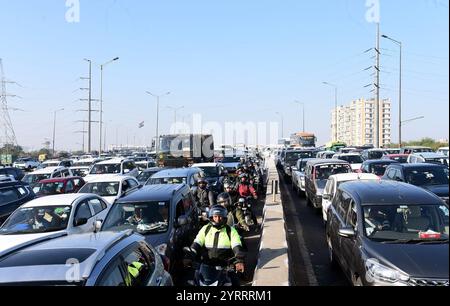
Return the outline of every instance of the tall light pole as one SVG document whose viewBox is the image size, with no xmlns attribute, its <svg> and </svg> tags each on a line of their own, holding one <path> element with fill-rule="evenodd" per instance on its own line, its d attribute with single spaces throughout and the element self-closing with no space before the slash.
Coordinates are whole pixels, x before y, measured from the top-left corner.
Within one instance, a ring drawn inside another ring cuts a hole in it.
<svg viewBox="0 0 450 306">
<path fill-rule="evenodd" d="M 396 40 L 386 35 L 382 35 L 382 37 L 387 39 L 390 40 L 398 45 L 400 54 L 399 57 L 399 66 L 400 64 L 399 73 L 399 120 L 398 118 L 399 126 L 399 141 L 400 149 L 402 146 L 402 42 Z"/>
<path fill-rule="evenodd" d="M 328 82 L 323 82 L 324 85 L 327 85 L 333 87 L 335 90 L 335 137 L 336 141 L 339 141 L 338 136 L 338 87 L 335 85 Z"/>
<path fill-rule="evenodd" d="M 88 59 L 83 59 L 89 63 L 89 85 L 88 110 L 88 153 L 91 153 L 91 139 L 92 115 L 91 117 L 92 109 L 92 86 L 91 88 L 92 82 L 92 61 Z"/>
<path fill-rule="evenodd" d="M 280 115 L 281 119 L 282 131 L 282 137 L 280 138 L 284 138 L 284 119 L 283 114 L 279 113 L 281 112 L 276 112 L 276 114 Z"/>
<path fill-rule="evenodd" d="M 184 106 L 178 107 L 167 106 L 167 108 L 168 108 L 174 111 L 174 124 L 178 123 L 177 122 L 177 112 L 182 109 L 184 109 Z"/>
<path fill-rule="evenodd" d="M 101 72 L 101 77 L 100 96 L 100 111 L 99 130 L 99 156 L 102 152 L 102 131 L 103 125 L 102 127 L 103 121 L 102 123 L 103 113 L 103 106 L 102 108 L 103 102 L 103 70 L 105 66 L 115 61 L 119 60 L 119 57 L 117 57 L 113 59 L 101 65 L 100 64 Z"/>
<path fill-rule="evenodd" d="M 303 108 L 302 116 L 303 116 L 302 122 L 303 124 L 303 133 L 305 133 L 305 103 L 303 102 L 301 102 L 297 100 L 295 100 L 294 103 L 301 105 Z"/>
<path fill-rule="evenodd" d="M 148 91 L 146 91 L 146 93 L 156 98 L 157 100 L 157 111 L 156 130 L 156 137 L 155 144 L 156 154 L 160 153 L 159 152 L 159 106 L 160 98 L 171 94 L 171 92 L 168 92 L 163 95 L 156 95 Z"/>
<path fill-rule="evenodd" d="M 52 151 L 53 156 L 55 156 L 55 141 L 56 125 L 56 116 L 57 112 L 62 111 L 65 109 L 63 108 L 59 109 L 54 111 L 54 117 L 53 134 Z"/>
</svg>

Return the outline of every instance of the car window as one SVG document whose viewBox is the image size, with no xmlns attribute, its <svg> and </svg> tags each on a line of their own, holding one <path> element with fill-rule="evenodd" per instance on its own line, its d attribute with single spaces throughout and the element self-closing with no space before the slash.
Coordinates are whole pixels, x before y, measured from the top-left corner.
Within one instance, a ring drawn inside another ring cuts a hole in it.
<svg viewBox="0 0 450 306">
<path fill-rule="evenodd" d="M 74 220 L 85 218 L 86 219 L 90 219 L 92 216 L 91 211 L 87 203 L 85 202 L 83 202 L 78 206 L 77 211 Z"/>
<path fill-rule="evenodd" d="M 74 179 L 73 182 L 74 182 L 74 186 L 77 187 L 81 187 L 82 181 L 79 179 Z"/>
<path fill-rule="evenodd" d="M 126 269 L 125 284 L 128 286 L 138 287 L 141 286 L 145 286 L 148 280 L 151 275 L 151 267 L 148 261 L 148 259 L 140 249 L 133 249 L 133 250 L 126 252 L 123 257 L 127 270 Z"/>
<path fill-rule="evenodd" d="M 94 211 L 95 216 L 96 215 L 105 209 L 104 205 L 103 204 L 99 199 L 94 198 L 92 199 L 91 199 L 87 202 L 90 204 Z"/>
<path fill-rule="evenodd" d="M 13 187 L 9 188 L 4 188 L 0 189 L 0 205 L 1 205 L 15 201 L 19 200 L 20 196 L 16 189 Z"/>
<path fill-rule="evenodd" d="M 127 179 L 129 187 L 130 189 L 138 186 L 138 183 L 136 181 L 129 179 L 128 181 Z"/>
<path fill-rule="evenodd" d="M 69 193 L 74 191 L 74 186 L 73 182 L 69 180 L 66 184 L 66 193 Z"/>
<path fill-rule="evenodd" d="M 342 192 L 340 195 L 337 207 L 337 212 L 341 219 L 345 221 L 345 218 L 347 214 L 351 199 L 345 192 Z"/>
<path fill-rule="evenodd" d="M 62 175 L 61 171 L 58 171 L 54 173 L 52 177 L 55 178 L 62 177 Z"/>
<path fill-rule="evenodd" d="M 103 275 L 98 283 L 98 286 L 116 287 L 121 286 L 125 286 L 125 280 L 120 267 L 120 261 L 116 259 L 106 271 L 104 275 Z"/>
<path fill-rule="evenodd" d="M 355 203 L 351 198 L 350 202 L 347 217 L 346 221 L 346 225 L 348 225 L 355 229 L 357 228 L 357 216 L 356 205 Z"/>
</svg>

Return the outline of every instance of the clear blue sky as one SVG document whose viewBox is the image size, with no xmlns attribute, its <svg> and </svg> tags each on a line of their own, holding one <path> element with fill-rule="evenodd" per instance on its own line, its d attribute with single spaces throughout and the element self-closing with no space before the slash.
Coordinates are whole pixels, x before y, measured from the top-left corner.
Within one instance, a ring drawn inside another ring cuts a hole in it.
<svg viewBox="0 0 450 306">
<path fill-rule="evenodd" d="M 84 120 L 85 114 L 74 111 L 86 107 L 76 99 L 86 98 L 86 92 L 74 91 L 86 84 L 77 79 L 86 75 L 88 67 L 82 58 L 90 58 L 99 65 L 118 55 L 121 60 L 105 68 L 105 120 L 107 124 L 107 141 L 115 143 L 117 129 L 120 143 L 126 143 L 126 136 L 142 144 L 154 136 L 155 102 L 145 91 L 160 93 L 171 91 L 173 95 L 163 98 L 161 130 L 166 133 L 174 114 L 163 105 L 186 106 L 179 116 L 200 112 L 206 121 L 277 121 L 276 111 L 284 113 L 285 135 L 301 128 L 300 107 L 292 102 L 297 99 L 306 102 L 306 129 L 317 134 L 321 144 L 330 139 L 330 111 L 334 103 L 334 90 L 321 84 L 323 80 L 339 84 L 339 102 L 344 105 L 356 98 L 373 96 L 365 85 L 372 82 L 371 71 L 362 71 L 373 64 L 373 52 L 362 53 L 375 45 L 375 25 L 364 20 L 367 9 L 365 0 L 225 0 L 173 0 L 169 1 L 127 0 L 80 0 L 80 23 L 68 23 L 65 19 L 66 10 L 65 0 L 0 0 L 0 27 L 2 31 L 0 53 L 8 77 L 24 87 L 9 86 L 8 91 L 18 95 L 23 99 L 9 99 L 9 105 L 26 111 L 13 111 L 11 115 L 19 143 L 28 148 L 40 148 L 45 139 L 52 136 L 53 110 L 62 107 L 67 109 L 58 116 L 57 149 L 73 149 L 81 147 L 81 134 L 73 133 L 83 127 L 75 120 Z M 424 115 L 426 119 L 406 125 L 404 131 L 405 140 L 423 137 L 448 138 L 449 113 L 449 21 L 448 0 L 401 0 L 391 1 L 381 0 L 381 32 L 404 42 L 404 119 Z M 388 41 L 382 40 L 382 96 L 393 98 L 393 140 L 397 142 L 397 47 Z M 94 99 L 99 97 L 99 69 L 95 68 L 93 78 Z M 139 130 L 136 125 L 144 119 L 147 126 Z M 98 133 L 95 125 L 94 144 Z"/>
</svg>

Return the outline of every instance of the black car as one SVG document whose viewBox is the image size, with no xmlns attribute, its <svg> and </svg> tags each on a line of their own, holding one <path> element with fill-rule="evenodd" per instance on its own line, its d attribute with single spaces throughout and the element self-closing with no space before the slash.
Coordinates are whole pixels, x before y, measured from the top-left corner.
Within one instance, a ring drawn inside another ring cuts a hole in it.
<svg viewBox="0 0 450 306">
<path fill-rule="evenodd" d="M 0 225 L 19 207 L 35 198 L 36 196 L 32 190 L 29 186 L 19 181 L 12 181 L 10 182 L 0 182 Z"/>
<path fill-rule="evenodd" d="M 170 261 L 170 272 L 177 271 L 180 267 L 183 256 L 182 248 L 190 245 L 195 238 L 198 230 L 198 211 L 196 203 L 190 191 L 189 187 L 185 184 L 178 185 L 172 184 L 164 185 L 146 185 L 126 195 L 114 203 L 103 223 L 101 231 L 119 231 L 131 229 L 145 236 L 147 242 L 152 245 L 162 254 L 168 257 Z"/>
<path fill-rule="evenodd" d="M 25 175 L 25 174 L 22 170 L 17 168 L 0 166 L 0 176 L 7 176 L 14 177 L 15 180 L 20 181 Z"/>
<path fill-rule="evenodd" d="M 326 234 L 331 263 L 338 263 L 346 276 L 353 285 L 361 286 L 448 286 L 449 282 L 449 214 L 448 205 L 442 202 L 439 197 L 421 188 L 405 183 L 390 181 L 356 181 L 340 184 L 327 216 Z"/>
<path fill-rule="evenodd" d="M 145 185 L 148 180 L 149 180 L 151 176 L 159 172 L 160 171 L 165 170 L 168 168 L 152 167 L 150 168 L 148 168 L 142 171 L 136 178 L 141 185 Z"/>
<path fill-rule="evenodd" d="M 367 160 L 362 164 L 361 168 L 361 172 L 364 173 L 371 173 L 376 175 L 380 177 L 384 176 L 385 173 L 388 166 L 398 163 L 397 161 L 391 160 Z"/>
<path fill-rule="evenodd" d="M 416 186 L 421 187 L 434 193 L 448 204 L 449 202 L 449 170 L 446 166 L 434 164 L 418 163 L 420 164 L 393 164 L 388 167 L 385 174 L 382 179 L 387 180 L 392 180 L 409 183 Z"/>
</svg>

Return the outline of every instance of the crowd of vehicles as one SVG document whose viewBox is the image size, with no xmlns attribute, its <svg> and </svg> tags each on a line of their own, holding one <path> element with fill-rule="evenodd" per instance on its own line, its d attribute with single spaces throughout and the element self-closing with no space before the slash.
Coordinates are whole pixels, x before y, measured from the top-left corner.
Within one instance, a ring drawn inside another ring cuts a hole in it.
<svg viewBox="0 0 450 306">
<path fill-rule="evenodd" d="M 255 202 L 249 199 L 246 194 L 240 194 L 240 182 L 236 177 L 245 176 L 253 184 L 262 184 L 263 169 L 260 154 L 249 150 L 237 156 L 238 162 L 230 173 L 221 161 L 229 161 L 226 156 L 213 163 L 200 159 L 198 164 L 192 164 L 188 167 L 153 167 L 158 164 L 154 159 L 142 160 L 143 156 L 114 156 L 102 157 L 84 156 L 77 160 L 52 160 L 38 165 L 34 171 L 30 170 L 21 179 L 19 170 L 13 173 L 4 167 L 6 175 L 0 176 L 0 285 L 68 285 L 73 284 L 83 286 L 132 286 L 181 284 L 180 276 L 187 269 L 183 264 L 183 248 L 190 246 L 201 228 L 202 212 L 208 211 L 197 192 L 203 186 L 198 183 L 204 180 L 207 189 L 213 196 L 209 208 L 215 204 L 217 196 L 225 191 L 233 192 L 236 197 L 228 208 L 231 213 L 238 209 L 243 211 L 244 221 L 249 223 L 239 228 L 240 234 L 251 228 L 256 229 L 258 220 L 250 212 Z M 63 277 L 70 267 L 66 261 L 75 259 L 82 263 L 83 274 L 72 280 Z M 12 275 L 29 266 L 33 266 L 33 274 Z M 262 193 L 263 189 L 257 189 L 249 188 L 255 192 L 255 198 Z M 71 170 L 82 167 L 84 171 L 76 172 Z M 44 259 L 52 254 L 59 254 L 51 259 Z M 20 266 L 15 262 L 20 259 Z M 238 225 L 237 219 L 233 227 Z"/>
<path fill-rule="evenodd" d="M 298 196 L 304 196 L 308 205 L 321 215 L 325 228 L 324 232 L 328 246 L 330 263 L 339 265 L 350 283 L 356 286 L 449 286 L 448 262 L 449 254 L 448 244 L 449 232 L 449 169 L 448 158 L 444 147 L 437 152 L 425 147 L 407 147 L 399 149 L 349 148 L 344 144 L 333 143 L 324 148 L 312 149 L 313 156 L 308 158 L 299 156 L 296 161 L 289 160 L 285 157 L 296 149 L 288 147 L 273 152 L 278 167 L 281 173 L 292 185 Z"/>
</svg>

